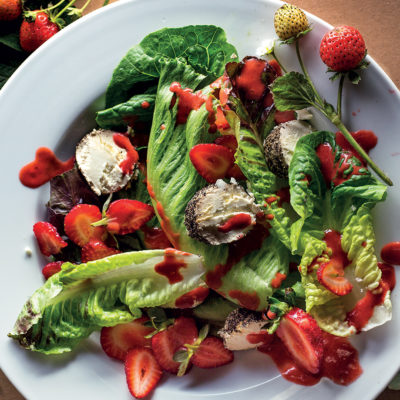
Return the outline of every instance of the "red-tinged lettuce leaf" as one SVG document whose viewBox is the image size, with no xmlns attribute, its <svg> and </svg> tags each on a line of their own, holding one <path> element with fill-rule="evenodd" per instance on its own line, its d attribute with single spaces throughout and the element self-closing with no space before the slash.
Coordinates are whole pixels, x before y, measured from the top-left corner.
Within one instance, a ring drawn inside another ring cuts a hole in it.
<svg viewBox="0 0 400 400">
<path fill-rule="evenodd" d="M 95 195 L 81 175 L 76 165 L 75 164 L 74 168 L 66 172 L 51 179 L 50 184 L 50 198 L 47 206 L 49 222 L 56 226 L 61 234 L 63 231 L 63 223 L 65 215 L 76 205 L 82 203 L 89 204 L 100 205 L 99 198 Z"/>
</svg>

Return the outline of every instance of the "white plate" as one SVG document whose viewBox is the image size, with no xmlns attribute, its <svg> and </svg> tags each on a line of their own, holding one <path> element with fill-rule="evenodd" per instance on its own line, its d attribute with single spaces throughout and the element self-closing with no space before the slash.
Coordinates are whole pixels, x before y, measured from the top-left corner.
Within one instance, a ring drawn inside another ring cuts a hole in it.
<svg viewBox="0 0 400 400">
<path fill-rule="evenodd" d="M 181 26 L 189 24 L 213 24 L 221 26 L 226 30 L 229 41 L 236 46 L 241 57 L 253 54 L 262 40 L 273 37 L 273 14 L 281 3 L 277 1 L 243 0 L 145 0 L 141 1 L 122 1 L 95 12 L 62 31 L 31 56 L 15 74 L 0 93 L 1 169 L 2 173 L 1 212 L 2 225 L 0 287 L 0 366 L 24 396 L 31 400 L 62 399 L 129 399 L 122 364 L 109 360 L 101 351 L 95 336 L 83 343 L 77 351 L 62 357 L 47 357 L 23 350 L 7 336 L 24 302 L 42 282 L 40 269 L 46 261 L 40 256 L 32 234 L 32 225 L 45 217 L 45 204 L 48 199 L 48 186 L 33 190 L 23 187 L 18 180 L 19 168 L 34 158 L 35 150 L 42 145 L 57 150 L 58 157 L 65 159 L 71 154 L 78 139 L 94 125 L 94 111 L 102 106 L 100 97 L 105 90 L 115 66 L 131 46 L 139 42 L 146 34 L 166 26 Z M 268 357 L 256 351 L 242 352 L 233 364 L 216 370 L 193 370 L 184 378 L 164 377 L 152 398 L 170 400 L 215 397 L 219 399 L 337 399 L 372 399 L 381 391 L 399 367 L 400 344 L 399 291 L 395 290 L 393 297 L 394 315 L 393 321 L 367 334 L 359 335 L 353 342 L 359 350 L 364 374 L 350 387 L 342 387 L 325 380 L 313 387 L 296 386 L 284 380 Z M 400 214 L 396 206 L 400 203 L 400 173 L 399 169 L 400 137 L 396 131 L 400 124 L 400 96 L 394 85 L 373 61 L 359 87 L 345 86 L 344 120 L 351 129 L 372 129 L 379 135 L 379 146 L 371 155 L 389 174 L 396 186 L 390 189 L 387 203 L 376 208 L 377 248 L 386 242 L 400 239 Z M 319 41 L 329 25 L 309 15 L 315 29 L 302 42 L 304 58 L 316 85 L 329 101 L 335 102 L 337 84 L 329 81 L 318 55 Z M 295 51 L 286 46 L 278 49 L 282 61 L 292 69 L 295 65 Z M 25 247 L 33 248 L 33 256 L 29 259 L 25 254 Z"/>
</svg>

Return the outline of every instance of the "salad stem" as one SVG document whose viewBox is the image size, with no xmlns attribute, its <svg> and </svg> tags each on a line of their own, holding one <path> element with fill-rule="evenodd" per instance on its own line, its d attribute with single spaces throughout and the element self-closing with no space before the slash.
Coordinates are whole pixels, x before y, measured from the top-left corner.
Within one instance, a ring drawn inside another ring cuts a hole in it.
<svg viewBox="0 0 400 400">
<path fill-rule="evenodd" d="M 273 57 L 280 67 L 284 72 L 285 73 L 287 73 L 287 70 L 286 69 L 282 64 L 276 55 L 274 51 L 270 53 L 272 57 Z"/>
<path fill-rule="evenodd" d="M 296 40 L 296 52 L 298 59 L 300 65 L 304 75 L 312 88 L 316 96 L 318 102 L 322 107 L 324 103 L 322 100 L 313 83 L 309 75 L 306 67 L 303 62 L 300 51 L 299 44 L 300 39 Z"/>
<path fill-rule="evenodd" d="M 343 73 L 340 78 L 339 86 L 338 89 L 337 108 L 337 112 L 339 119 L 341 119 L 341 115 L 342 97 L 343 85 L 345 76 Z"/>
<path fill-rule="evenodd" d="M 344 77 L 344 75 L 342 75 L 339 85 L 338 101 L 337 108 L 338 106 L 337 112 L 331 111 L 326 109 L 326 103 L 322 100 L 313 83 L 303 62 L 300 51 L 299 44 L 299 39 L 296 42 L 296 51 L 299 62 L 304 75 L 309 83 L 316 97 L 317 108 L 340 130 L 346 139 L 372 169 L 384 182 L 390 186 L 394 186 L 391 180 L 372 160 L 364 150 L 353 137 L 341 120 L 341 101 Z"/>
<path fill-rule="evenodd" d="M 86 2 L 80 10 L 81 13 L 83 13 L 87 6 L 90 4 L 91 0 L 87 0 Z"/>
<path fill-rule="evenodd" d="M 384 182 L 390 186 L 393 186 L 393 182 L 391 180 L 375 163 L 368 155 L 365 151 L 353 137 L 340 119 L 338 114 L 336 113 L 330 117 L 326 114 L 325 114 L 332 122 L 341 132 L 349 143 L 350 143 L 360 156 L 370 165 L 372 169 Z"/>
<path fill-rule="evenodd" d="M 59 2 L 54 5 L 51 6 L 43 10 L 40 11 L 49 11 L 56 8 L 62 4 L 62 2 L 63 4 L 65 0 L 60 0 Z"/>
<path fill-rule="evenodd" d="M 102 6 L 103 7 L 107 5 L 108 5 L 109 1 L 110 0 L 105 0 Z"/>
<path fill-rule="evenodd" d="M 55 20 L 63 14 L 66 9 L 73 5 L 76 1 L 77 0 L 71 0 L 58 14 L 54 17 L 54 21 Z"/>
</svg>

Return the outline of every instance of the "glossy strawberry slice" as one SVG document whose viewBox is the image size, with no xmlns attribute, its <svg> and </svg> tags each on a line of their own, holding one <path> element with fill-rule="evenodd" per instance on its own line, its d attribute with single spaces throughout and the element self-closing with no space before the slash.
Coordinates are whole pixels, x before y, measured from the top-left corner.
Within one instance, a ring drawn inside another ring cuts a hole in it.
<svg viewBox="0 0 400 400">
<path fill-rule="evenodd" d="M 351 283 L 345 278 L 343 264 L 337 259 L 332 259 L 327 262 L 321 264 L 317 271 L 317 277 L 319 282 L 323 285 L 330 291 L 338 296 L 342 296 L 346 295 L 351 292 L 353 287 Z"/>
<path fill-rule="evenodd" d="M 70 212 L 66 216 L 64 220 L 64 228 L 65 232 L 70 239 L 79 246 L 83 246 L 88 243 L 92 239 L 96 239 L 102 241 L 106 238 L 107 234 L 106 230 L 104 226 L 92 226 L 92 224 L 102 219 L 101 213 L 98 207 L 94 205 L 84 204 L 79 204 L 72 208 Z"/>
<path fill-rule="evenodd" d="M 116 234 L 124 235 L 135 231 L 142 227 L 146 223 L 154 216 L 154 210 L 152 206 L 136 200 L 124 199 L 120 199 L 111 203 L 106 213 L 108 221 L 107 228 L 109 232 Z"/>
<path fill-rule="evenodd" d="M 148 395 L 156 386 L 162 375 L 162 371 L 153 354 L 151 349 L 143 347 L 136 347 L 127 353 L 125 361 L 125 371 L 128 387 L 131 394 L 136 398 L 142 398 Z"/>
<path fill-rule="evenodd" d="M 140 228 L 144 234 L 144 243 L 147 249 L 162 249 L 166 248 L 173 247 L 162 229 L 155 227 L 151 228 L 145 225 Z"/>
<path fill-rule="evenodd" d="M 131 322 L 117 325 L 112 327 L 102 327 L 100 338 L 100 343 L 104 351 L 109 357 L 121 360 L 125 360 L 126 355 L 129 350 L 137 346 L 144 347 L 151 347 L 151 339 L 145 337 L 155 330 L 154 328 L 145 326 L 144 323 L 148 321 L 148 317 L 142 317 Z"/>
<path fill-rule="evenodd" d="M 281 67 L 277 61 L 273 59 L 271 60 L 269 60 L 268 63 L 273 69 L 275 72 L 277 76 L 282 76 L 282 71 Z"/>
<path fill-rule="evenodd" d="M 234 162 L 234 155 L 232 151 L 225 146 L 214 144 L 199 144 L 190 149 L 189 156 L 198 173 L 209 183 L 215 183 L 217 179 L 224 178 L 227 172 L 232 166 Z"/>
<path fill-rule="evenodd" d="M 45 265 L 42 270 L 42 273 L 46 280 L 50 278 L 53 275 L 61 271 L 61 267 L 64 262 L 62 261 L 53 261 L 55 262 L 51 262 Z"/>
<path fill-rule="evenodd" d="M 202 368 L 213 368 L 225 365 L 232 362 L 234 360 L 234 356 L 233 352 L 225 348 L 221 339 L 214 337 L 210 336 L 203 340 L 191 359 L 192 363 L 196 366 Z"/>
<path fill-rule="evenodd" d="M 276 124 L 279 124 L 294 120 L 296 119 L 296 116 L 294 111 L 293 110 L 287 111 L 280 111 L 276 110 L 275 113 L 274 117 Z"/>
<path fill-rule="evenodd" d="M 109 247 L 103 242 L 92 238 L 89 242 L 82 247 L 81 255 L 81 259 L 83 263 L 100 259 L 122 252 L 118 250 L 110 247 Z"/>
<path fill-rule="evenodd" d="M 193 344 L 198 336 L 198 331 L 195 322 L 192 318 L 180 317 L 175 320 L 173 325 L 158 333 L 152 337 L 152 349 L 157 360 L 162 369 L 171 373 L 177 374 L 179 369 L 180 363 L 173 360 L 173 358 L 175 353 L 186 344 Z"/>
<path fill-rule="evenodd" d="M 61 249 L 67 246 L 67 242 L 62 239 L 57 230 L 53 225 L 47 222 L 40 221 L 34 224 L 33 229 L 34 234 L 37 240 L 41 253 L 46 256 L 49 256 L 60 253 Z"/>
<path fill-rule="evenodd" d="M 322 332 L 317 323 L 309 314 L 298 308 L 292 308 L 282 319 L 276 332 L 278 336 L 282 341 L 291 355 L 298 365 L 310 373 L 315 374 L 319 372 L 323 356 L 323 343 Z"/>
</svg>

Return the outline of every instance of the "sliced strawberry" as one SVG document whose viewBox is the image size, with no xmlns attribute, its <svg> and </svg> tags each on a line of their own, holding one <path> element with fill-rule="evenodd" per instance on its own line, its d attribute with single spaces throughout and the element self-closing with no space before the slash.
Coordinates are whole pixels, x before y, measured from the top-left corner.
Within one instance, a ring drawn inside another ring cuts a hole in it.
<svg viewBox="0 0 400 400">
<path fill-rule="evenodd" d="M 148 395 L 156 386 L 162 375 L 162 370 L 157 362 L 151 349 L 143 347 L 137 347 L 132 349 L 127 353 L 125 361 L 125 371 L 128 387 L 131 394 L 136 398 L 142 398 Z"/>
<path fill-rule="evenodd" d="M 175 320 L 174 324 L 170 326 L 165 330 L 158 333 L 152 337 L 152 348 L 155 356 L 162 369 L 171 373 L 177 374 L 179 369 L 180 363 L 173 360 L 173 358 L 175 353 L 186 344 L 193 344 L 198 336 L 198 331 L 195 322 L 192 318 L 180 317 Z"/>
<path fill-rule="evenodd" d="M 54 261 L 56 262 L 51 262 L 45 265 L 42 270 L 42 273 L 46 280 L 50 278 L 53 275 L 61 271 L 61 267 L 64 262 L 62 261 Z"/>
<path fill-rule="evenodd" d="M 107 228 L 111 233 L 123 235 L 136 231 L 151 219 L 154 215 L 154 210 L 152 206 L 136 200 L 124 199 L 120 199 L 111 203 L 106 213 L 109 223 L 107 224 Z"/>
<path fill-rule="evenodd" d="M 155 330 L 153 327 L 144 326 L 144 323 L 150 320 L 146 317 L 142 317 L 131 322 L 117 325 L 112 327 L 102 327 L 100 338 L 100 343 L 104 351 L 109 357 L 121 360 L 125 360 L 126 355 L 129 350 L 137 346 L 144 347 L 151 347 L 151 338 L 144 338 Z"/>
<path fill-rule="evenodd" d="M 94 227 L 92 224 L 102 219 L 101 213 L 98 207 L 94 205 L 84 204 L 79 204 L 72 208 L 70 212 L 66 216 L 64 220 L 64 228 L 65 232 L 70 239 L 79 246 L 84 246 L 91 239 L 96 239 L 102 241 L 106 238 L 107 234 L 105 227 L 101 226 Z"/>
<path fill-rule="evenodd" d="M 224 135 L 215 139 L 214 143 L 228 148 L 234 152 L 232 153 L 235 153 L 238 146 L 238 143 L 235 136 L 233 135 Z"/>
<path fill-rule="evenodd" d="M 237 180 L 245 180 L 246 178 L 246 177 L 243 173 L 240 168 L 237 164 L 234 164 L 227 172 L 226 177 L 231 177 L 236 179 Z"/>
<path fill-rule="evenodd" d="M 346 295 L 352 291 L 353 285 L 345 278 L 343 264 L 339 260 L 335 258 L 321 264 L 317 271 L 317 275 L 318 281 L 328 289 L 328 290 L 337 295 L 342 296 Z"/>
<path fill-rule="evenodd" d="M 209 183 L 215 183 L 217 179 L 224 178 L 227 172 L 232 166 L 234 162 L 234 156 L 232 151 L 224 146 L 213 144 L 199 144 L 190 149 L 189 156 L 198 173 Z"/>
<path fill-rule="evenodd" d="M 274 119 L 277 125 L 278 124 L 279 124 L 294 120 L 296 119 L 296 116 L 294 111 L 293 110 L 287 111 L 280 111 L 276 110 L 275 112 Z"/>
<path fill-rule="evenodd" d="M 315 374 L 319 372 L 323 356 L 323 343 L 322 332 L 317 323 L 309 314 L 298 308 L 292 308 L 282 319 L 276 332 L 278 336 L 282 341 L 291 355 L 298 365 L 310 373 Z"/>
<path fill-rule="evenodd" d="M 81 256 L 81 260 L 85 263 L 89 261 L 92 261 L 100 259 L 116 254 L 121 253 L 119 250 L 109 247 L 103 242 L 92 238 L 89 242 L 82 247 Z"/>
<path fill-rule="evenodd" d="M 191 359 L 192 363 L 196 366 L 202 368 L 213 368 L 225 365 L 232 362 L 234 358 L 233 352 L 225 348 L 221 339 L 214 337 L 210 336 L 203 340 Z"/>
<path fill-rule="evenodd" d="M 60 253 L 61 249 L 67 246 L 67 242 L 62 239 L 57 230 L 53 225 L 47 222 L 40 221 L 34 224 L 33 229 L 34 234 L 37 240 L 41 253 L 46 256 L 49 256 Z"/>
</svg>

